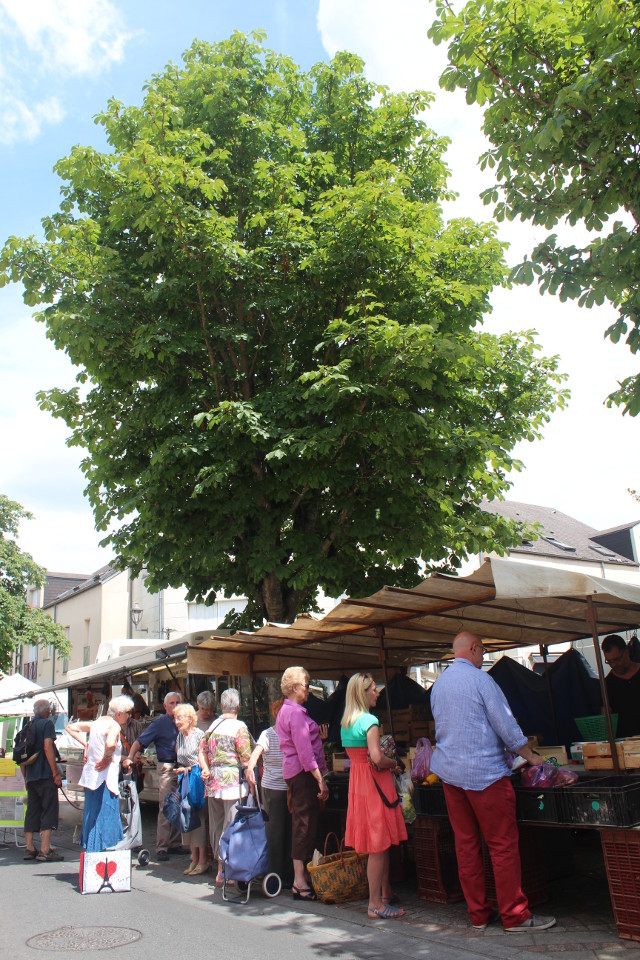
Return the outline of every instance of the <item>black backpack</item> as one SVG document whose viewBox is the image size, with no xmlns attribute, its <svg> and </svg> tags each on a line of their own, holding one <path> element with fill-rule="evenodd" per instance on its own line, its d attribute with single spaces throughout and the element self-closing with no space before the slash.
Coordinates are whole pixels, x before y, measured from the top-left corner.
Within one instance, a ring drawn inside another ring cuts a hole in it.
<svg viewBox="0 0 640 960">
<path fill-rule="evenodd" d="M 16 764 L 23 765 L 30 765 L 36 760 L 40 752 L 37 748 L 37 723 L 35 717 L 23 725 L 16 735 L 14 740 L 13 755 L 13 760 Z"/>
</svg>

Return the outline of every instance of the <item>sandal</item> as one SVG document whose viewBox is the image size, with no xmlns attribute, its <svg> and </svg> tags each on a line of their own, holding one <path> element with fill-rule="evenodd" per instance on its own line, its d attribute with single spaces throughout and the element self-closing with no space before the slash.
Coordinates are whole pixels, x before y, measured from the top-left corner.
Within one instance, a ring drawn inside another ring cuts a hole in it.
<svg viewBox="0 0 640 960">
<path fill-rule="evenodd" d="M 368 913 L 369 918 L 374 919 L 398 919 L 404 916 L 404 910 L 384 903 L 381 908 L 376 909 L 369 906 Z"/>
<path fill-rule="evenodd" d="M 295 900 L 308 901 L 317 901 L 317 896 L 313 890 L 308 888 L 304 888 L 300 889 L 295 886 L 292 886 L 292 895 Z"/>
<path fill-rule="evenodd" d="M 38 850 L 34 848 L 32 851 L 27 849 L 23 857 L 23 861 L 28 861 L 35 860 L 38 855 Z"/>
<path fill-rule="evenodd" d="M 389 897 L 382 897 L 382 903 L 388 905 L 396 904 L 400 902 L 400 897 L 393 892 Z"/>
</svg>

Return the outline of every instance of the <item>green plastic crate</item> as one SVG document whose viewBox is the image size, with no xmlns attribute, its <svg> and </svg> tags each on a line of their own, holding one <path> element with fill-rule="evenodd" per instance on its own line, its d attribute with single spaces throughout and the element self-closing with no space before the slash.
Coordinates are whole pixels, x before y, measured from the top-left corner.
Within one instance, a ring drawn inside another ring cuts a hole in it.
<svg viewBox="0 0 640 960">
<path fill-rule="evenodd" d="M 606 740 L 608 735 L 605 715 L 594 715 L 577 718 L 575 718 L 575 723 L 579 731 L 583 741 L 595 741 Z M 617 731 L 618 717 L 618 713 L 611 714 L 611 719 L 614 737 Z"/>
</svg>

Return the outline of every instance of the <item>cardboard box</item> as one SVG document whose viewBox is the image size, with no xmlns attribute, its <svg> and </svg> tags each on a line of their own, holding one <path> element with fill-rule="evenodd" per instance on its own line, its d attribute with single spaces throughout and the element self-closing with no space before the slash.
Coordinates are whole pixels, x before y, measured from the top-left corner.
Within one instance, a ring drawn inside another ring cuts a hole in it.
<svg viewBox="0 0 640 960">
<path fill-rule="evenodd" d="M 345 765 L 347 758 L 346 753 L 341 752 L 337 752 L 332 755 L 332 768 L 334 772 L 345 772 Z"/>
<path fill-rule="evenodd" d="M 541 754 L 546 761 L 548 759 L 557 761 L 560 766 L 565 765 L 569 763 L 566 747 L 562 746 L 550 746 L 545 745 L 537 747 L 537 752 Z"/>
</svg>

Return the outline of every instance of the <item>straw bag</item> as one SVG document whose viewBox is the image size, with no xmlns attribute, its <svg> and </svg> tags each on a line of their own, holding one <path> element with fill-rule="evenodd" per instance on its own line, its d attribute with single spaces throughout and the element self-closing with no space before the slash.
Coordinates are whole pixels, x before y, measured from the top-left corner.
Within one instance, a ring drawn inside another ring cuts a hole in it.
<svg viewBox="0 0 640 960">
<path fill-rule="evenodd" d="M 351 850 L 344 850 L 344 840 L 339 841 L 335 833 L 329 833 L 325 839 L 324 854 L 315 865 L 310 862 L 307 867 L 312 881 L 313 888 L 319 900 L 326 903 L 341 903 L 368 898 L 369 894 L 367 878 L 367 867 L 368 855 Z M 327 855 L 327 844 L 330 837 L 334 838 L 338 847 L 338 853 Z"/>
</svg>

